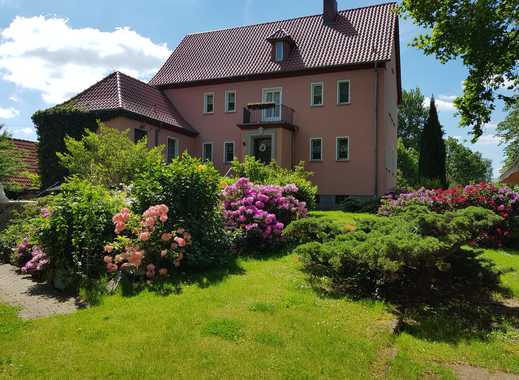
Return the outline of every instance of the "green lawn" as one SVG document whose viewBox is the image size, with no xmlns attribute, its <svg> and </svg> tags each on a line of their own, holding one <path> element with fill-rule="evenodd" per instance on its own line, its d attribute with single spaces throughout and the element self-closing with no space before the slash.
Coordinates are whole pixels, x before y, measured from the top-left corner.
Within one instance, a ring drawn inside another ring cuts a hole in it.
<svg viewBox="0 0 519 380">
<path fill-rule="evenodd" d="M 164 296 L 146 291 L 132 297 L 113 296 L 105 298 L 103 304 L 68 316 L 59 316 L 28 322 L 19 321 L 13 308 L 0 306 L 0 378 L 40 379 L 142 379 L 147 378 L 204 379 L 213 378 L 236 379 L 370 379 L 375 378 L 420 379 L 426 376 L 449 379 L 455 378 L 448 365 L 452 363 L 462 363 L 519 373 L 519 332 L 506 319 L 490 330 L 466 329 L 446 314 L 436 313 L 406 326 L 397 334 L 393 334 L 394 315 L 391 307 L 380 302 L 362 302 L 318 296 L 305 282 L 297 257 L 290 255 L 260 259 L 239 259 L 237 268 L 182 286 L 181 293 Z M 515 268 L 516 272 L 509 272 L 503 276 L 503 282 L 519 298 L 519 251 L 489 251 L 485 254 L 501 267 Z M 326 213 L 347 224 L 354 222 L 352 214 L 331 212 Z"/>
</svg>

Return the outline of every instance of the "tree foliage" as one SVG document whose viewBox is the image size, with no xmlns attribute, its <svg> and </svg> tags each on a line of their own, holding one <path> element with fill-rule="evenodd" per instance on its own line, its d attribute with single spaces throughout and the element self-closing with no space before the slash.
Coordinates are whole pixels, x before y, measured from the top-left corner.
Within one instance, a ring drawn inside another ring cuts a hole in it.
<svg viewBox="0 0 519 380">
<path fill-rule="evenodd" d="M 7 131 L 3 130 L 4 125 L 0 124 L 0 183 L 4 183 L 7 177 L 13 176 L 19 173 L 23 166 L 20 161 L 20 157 L 14 145 L 10 139 L 10 135 Z"/>
<path fill-rule="evenodd" d="M 415 148 L 411 147 L 406 147 L 401 139 L 398 139 L 397 152 L 398 157 L 397 161 L 398 173 L 398 186 L 401 187 L 413 186 L 417 185 L 419 180 L 418 175 L 418 167 L 419 153 Z"/>
<path fill-rule="evenodd" d="M 506 145 L 504 151 L 505 157 L 503 166 L 501 170 L 503 174 L 519 162 L 519 100 L 508 107 L 508 114 L 504 121 L 498 124 L 497 129 L 497 135 L 501 138 L 503 143 Z"/>
<path fill-rule="evenodd" d="M 399 120 L 398 131 L 398 135 L 403 144 L 406 148 L 412 148 L 418 151 L 420 144 L 420 135 L 428 116 L 428 109 L 424 105 L 425 98 L 418 86 L 416 89 L 407 90 L 403 90 L 402 95 L 402 101 L 399 107 L 399 112 L 398 116 Z"/>
<path fill-rule="evenodd" d="M 432 97 L 430 103 L 428 119 L 422 133 L 420 143 L 419 172 L 420 181 L 438 181 L 442 186 L 446 186 L 446 151 L 442 127 L 439 122 L 434 97 Z"/>
<path fill-rule="evenodd" d="M 515 0 L 472 0 L 468 1 L 446 0 L 431 1 L 425 0 L 403 0 L 400 10 L 404 15 L 409 16 L 419 25 L 429 31 L 419 36 L 413 41 L 413 45 L 421 49 L 428 55 L 433 55 L 443 63 L 455 59 L 461 58 L 469 73 L 464 83 L 464 93 L 454 101 L 460 113 L 462 126 L 471 126 L 474 139 L 482 134 L 483 124 L 488 122 L 495 105 L 496 96 L 502 98 L 509 103 L 513 101 L 513 96 L 506 96 L 497 93 L 504 87 L 515 92 L 519 87 L 518 61 L 519 57 L 519 3 Z"/>
<path fill-rule="evenodd" d="M 123 183 L 127 185 L 145 171 L 161 163 L 163 158 L 161 147 L 148 148 L 146 139 L 135 143 L 128 137 L 129 131 L 119 131 L 100 124 L 98 133 L 88 130 L 80 141 L 70 137 L 65 137 L 66 153 L 57 153 L 61 164 L 68 170 L 69 174 L 78 176 L 95 184 L 113 187 Z"/>
<path fill-rule="evenodd" d="M 492 160 L 484 159 L 480 152 L 474 152 L 457 141 L 455 138 L 450 137 L 446 140 L 447 160 L 447 174 L 448 180 L 450 185 L 457 184 L 466 185 L 466 184 L 482 182 L 488 182 L 492 180 Z"/>
</svg>

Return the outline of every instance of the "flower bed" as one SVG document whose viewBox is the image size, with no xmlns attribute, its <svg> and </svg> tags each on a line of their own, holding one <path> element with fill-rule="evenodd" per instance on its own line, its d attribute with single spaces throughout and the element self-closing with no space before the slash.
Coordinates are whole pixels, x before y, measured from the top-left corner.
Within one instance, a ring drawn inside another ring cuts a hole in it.
<svg viewBox="0 0 519 380">
<path fill-rule="evenodd" d="M 443 212 L 451 210 L 462 209 L 471 206 L 477 206 L 492 210 L 503 218 L 503 221 L 490 230 L 484 232 L 478 240 L 479 243 L 501 246 L 517 238 L 519 223 L 519 194 L 507 187 L 501 187 L 488 183 L 482 183 L 471 185 L 454 187 L 446 190 L 440 189 L 429 190 L 422 188 L 414 192 L 401 194 L 397 197 L 393 196 L 384 197 L 378 214 L 389 216 L 395 214 L 409 206 L 419 204 L 425 205 L 435 212 Z"/>
<path fill-rule="evenodd" d="M 117 236 L 114 242 L 103 247 L 106 254 L 104 261 L 108 273 L 121 272 L 135 276 L 144 276 L 149 280 L 154 280 L 157 274 L 162 277 L 167 277 L 172 268 L 180 266 L 184 257 L 184 250 L 186 246 L 191 245 L 191 234 L 179 226 L 172 230 L 167 229 L 165 224 L 169 219 L 168 215 L 169 209 L 167 205 L 161 204 L 149 208 L 141 215 L 135 215 L 128 208 L 124 208 L 112 218 Z"/>
<path fill-rule="evenodd" d="M 284 186 L 264 185 L 255 185 L 246 178 L 241 178 L 234 184 L 226 187 L 223 192 L 224 208 L 224 218 L 228 227 L 242 230 L 247 240 L 252 241 L 272 242 L 280 239 L 284 227 L 293 220 L 303 217 L 307 215 L 306 203 L 297 200 L 294 195 L 299 190 L 295 184 L 289 184 Z"/>
</svg>

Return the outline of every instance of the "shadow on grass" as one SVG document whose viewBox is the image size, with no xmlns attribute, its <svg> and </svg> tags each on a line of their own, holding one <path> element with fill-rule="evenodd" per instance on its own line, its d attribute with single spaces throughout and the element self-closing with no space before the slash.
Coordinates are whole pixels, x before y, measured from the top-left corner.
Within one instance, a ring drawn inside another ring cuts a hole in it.
<svg viewBox="0 0 519 380">
<path fill-rule="evenodd" d="M 165 279 L 159 279 L 153 282 L 148 283 L 138 279 L 122 278 L 118 284 L 122 295 L 125 297 L 132 297 L 137 295 L 142 291 L 146 289 L 161 295 L 180 294 L 184 285 L 196 285 L 201 288 L 207 288 L 221 282 L 231 275 L 241 275 L 245 274 L 245 270 L 240 266 L 235 257 L 224 264 L 217 268 L 198 271 L 176 271 L 169 277 Z"/>
</svg>

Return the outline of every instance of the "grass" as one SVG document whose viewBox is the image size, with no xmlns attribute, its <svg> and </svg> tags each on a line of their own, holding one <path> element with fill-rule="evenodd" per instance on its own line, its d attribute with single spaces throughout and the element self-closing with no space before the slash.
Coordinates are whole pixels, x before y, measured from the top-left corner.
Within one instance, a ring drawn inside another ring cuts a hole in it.
<svg viewBox="0 0 519 380">
<path fill-rule="evenodd" d="M 308 287 L 297 258 L 290 254 L 266 259 L 239 259 L 239 269 L 226 276 L 215 276 L 216 280 L 183 285 L 179 293 L 166 296 L 146 291 L 132 297 L 113 296 L 104 298 L 101 305 L 69 315 L 24 322 L 17 318 L 14 308 L 0 306 L 0 378 L 27 379 L 139 379 L 144 378 L 171 379 L 210 379 L 215 378 L 238 379 L 361 379 L 384 378 L 392 379 L 455 378 L 448 364 L 460 362 L 519 374 L 519 334 L 515 327 L 505 322 L 484 334 L 467 331 L 456 332 L 457 325 L 447 314 L 433 313 L 416 325 L 405 328 L 398 334 L 393 333 L 395 317 L 390 306 L 383 303 L 321 297 Z M 519 251 L 488 250 L 484 253 L 501 268 L 510 267 L 517 271 L 503 274 L 503 282 L 519 298 Z M 346 224 L 352 223 L 357 215 L 327 212 L 315 214 L 331 216 Z M 445 339 L 452 334 L 455 339 Z"/>
</svg>

